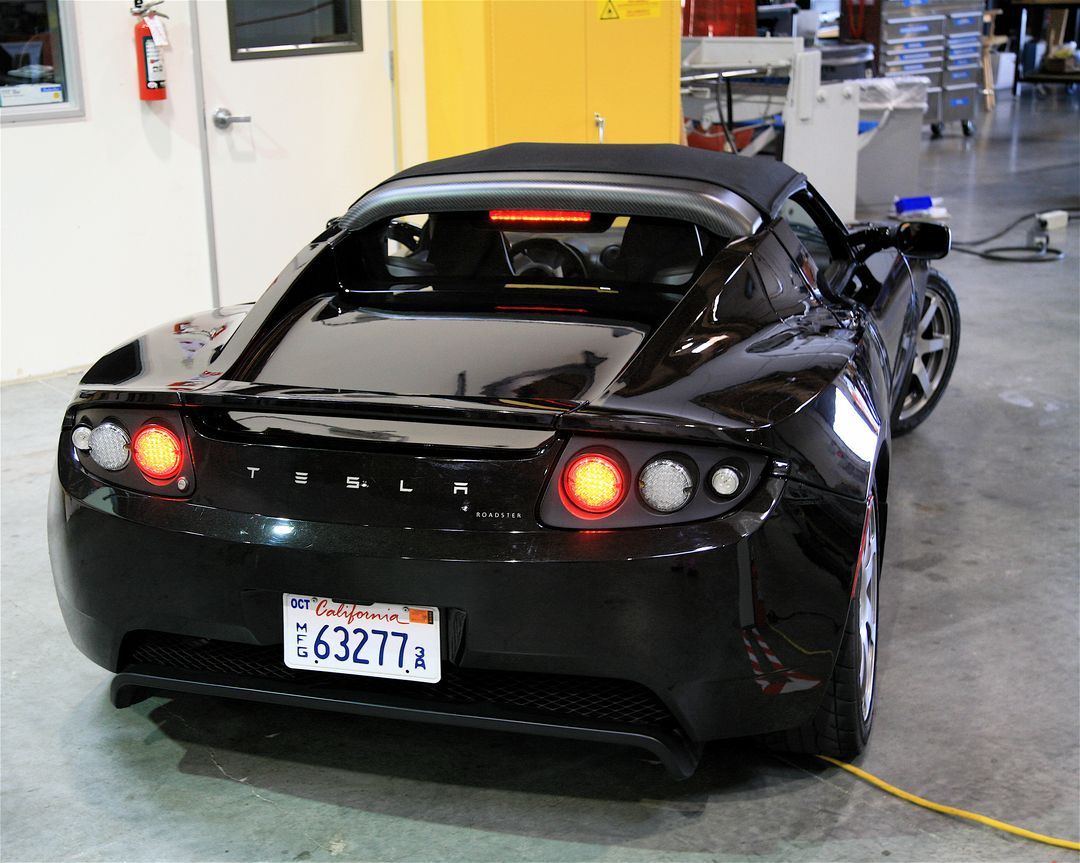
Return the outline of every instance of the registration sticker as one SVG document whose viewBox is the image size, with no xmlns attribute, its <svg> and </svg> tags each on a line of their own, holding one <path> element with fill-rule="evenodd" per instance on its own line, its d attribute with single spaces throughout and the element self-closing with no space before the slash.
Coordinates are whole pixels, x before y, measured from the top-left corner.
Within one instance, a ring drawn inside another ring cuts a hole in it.
<svg viewBox="0 0 1080 863">
<path fill-rule="evenodd" d="M 283 594 L 284 664 L 290 668 L 435 683 L 441 679 L 441 646 L 439 612 L 438 608 L 380 603 L 361 604 L 308 595 Z"/>
</svg>

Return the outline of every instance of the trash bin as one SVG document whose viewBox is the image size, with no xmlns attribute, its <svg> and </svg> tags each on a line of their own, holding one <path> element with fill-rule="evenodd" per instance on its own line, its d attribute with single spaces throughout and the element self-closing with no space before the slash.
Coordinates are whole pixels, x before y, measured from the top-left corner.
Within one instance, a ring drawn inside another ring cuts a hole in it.
<svg viewBox="0 0 1080 863">
<path fill-rule="evenodd" d="M 856 202 L 858 207 L 891 206 L 895 197 L 919 193 L 919 166 L 923 116 L 927 106 L 927 89 L 931 81 L 924 76 L 860 79 L 860 134 L 857 167 Z"/>
</svg>

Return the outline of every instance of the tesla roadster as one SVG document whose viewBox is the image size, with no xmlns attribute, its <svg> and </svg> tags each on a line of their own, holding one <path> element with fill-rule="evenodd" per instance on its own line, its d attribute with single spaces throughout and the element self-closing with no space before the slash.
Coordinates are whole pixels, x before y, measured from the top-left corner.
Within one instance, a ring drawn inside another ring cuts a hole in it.
<svg viewBox="0 0 1080 863">
<path fill-rule="evenodd" d="M 514 145 L 415 166 L 367 192 L 298 253 L 257 302 L 195 314 L 146 333 L 101 358 L 84 376 L 63 420 L 49 514 L 50 551 L 59 603 L 72 639 L 89 658 L 115 674 L 110 694 L 119 708 L 156 694 L 195 693 L 376 716 L 614 742 L 644 747 L 679 777 L 693 772 L 705 741 L 747 735 L 789 750 L 853 758 L 867 742 L 874 712 L 881 562 L 886 531 L 892 436 L 921 424 L 945 391 L 959 346 L 959 312 L 949 284 L 926 263 L 949 252 L 949 231 L 933 224 L 844 226 L 802 175 L 783 164 L 667 145 Z"/>
</svg>

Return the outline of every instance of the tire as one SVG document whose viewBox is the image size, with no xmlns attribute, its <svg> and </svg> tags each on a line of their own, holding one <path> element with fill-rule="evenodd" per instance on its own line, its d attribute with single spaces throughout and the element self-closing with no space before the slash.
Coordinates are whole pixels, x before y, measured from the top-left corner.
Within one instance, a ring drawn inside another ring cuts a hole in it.
<svg viewBox="0 0 1080 863">
<path fill-rule="evenodd" d="M 876 503 L 876 489 L 868 501 L 854 594 L 848 612 L 845 630 L 835 666 L 819 709 L 813 718 L 802 726 L 765 737 L 762 741 L 769 747 L 787 752 L 810 755 L 825 755 L 849 762 L 863 751 L 869 739 L 874 716 L 878 638 L 880 566 L 883 540 L 882 510 Z"/>
<path fill-rule="evenodd" d="M 903 397 L 899 400 L 890 426 L 894 436 L 906 434 L 922 423 L 933 411 L 947 387 L 956 363 L 960 342 L 960 314 L 957 299 L 950 285 L 937 271 L 930 270 L 918 326 L 916 349 L 904 388 Z"/>
</svg>

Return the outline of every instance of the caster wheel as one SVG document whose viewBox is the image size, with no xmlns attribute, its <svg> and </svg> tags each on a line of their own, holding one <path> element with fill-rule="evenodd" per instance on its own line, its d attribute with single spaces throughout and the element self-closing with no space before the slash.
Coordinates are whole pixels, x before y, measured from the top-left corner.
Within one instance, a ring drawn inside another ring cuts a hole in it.
<svg viewBox="0 0 1080 863">
<path fill-rule="evenodd" d="M 943 136 L 944 128 L 944 123 L 938 122 L 931 124 L 931 135 L 932 139 L 939 139 Z"/>
<path fill-rule="evenodd" d="M 975 132 L 975 126 L 972 120 L 965 120 L 960 123 L 964 137 L 972 137 Z"/>
</svg>

